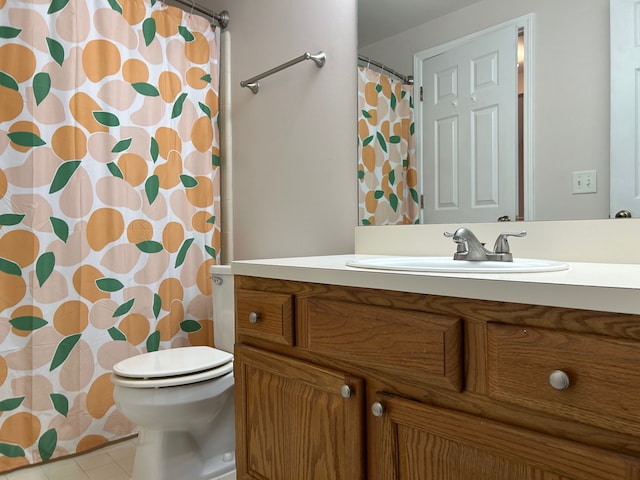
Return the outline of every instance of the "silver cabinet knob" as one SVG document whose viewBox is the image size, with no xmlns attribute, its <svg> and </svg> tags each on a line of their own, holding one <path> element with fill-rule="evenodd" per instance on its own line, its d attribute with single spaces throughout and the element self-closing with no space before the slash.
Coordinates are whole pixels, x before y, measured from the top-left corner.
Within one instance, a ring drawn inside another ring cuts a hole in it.
<svg viewBox="0 0 640 480">
<path fill-rule="evenodd" d="M 376 417 L 380 417 L 384 415 L 384 406 L 379 402 L 374 402 L 371 406 L 371 410 L 372 414 Z"/>
<path fill-rule="evenodd" d="M 569 377 L 567 373 L 561 370 L 553 370 L 549 376 L 549 382 L 552 388 L 561 391 L 568 389 L 570 385 L 570 381 Z"/>
<path fill-rule="evenodd" d="M 340 393 L 343 398 L 347 399 L 351 397 L 351 388 L 348 386 L 350 385 L 343 384 L 340 389 Z"/>
<path fill-rule="evenodd" d="M 249 322 L 254 324 L 258 322 L 259 317 L 258 313 L 254 312 L 250 312 L 249 317 Z"/>
</svg>

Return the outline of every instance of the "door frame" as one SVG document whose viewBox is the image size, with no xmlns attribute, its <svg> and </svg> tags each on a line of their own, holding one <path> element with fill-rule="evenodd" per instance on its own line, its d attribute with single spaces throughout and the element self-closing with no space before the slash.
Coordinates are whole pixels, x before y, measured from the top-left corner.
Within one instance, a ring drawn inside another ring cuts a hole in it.
<svg viewBox="0 0 640 480">
<path fill-rule="evenodd" d="M 518 29 L 523 29 L 524 43 L 525 67 L 523 77 L 523 90 L 524 96 L 523 107 L 523 184 L 524 216 L 523 220 L 528 221 L 535 219 L 534 204 L 534 157 L 534 64 L 534 14 L 532 13 L 493 26 L 440 45 L 418 52 L 414 53 L 413 58 L 414 85 L 423 85 L 422 70 L 422 65 L 424 61 L 475 40 L 488 33 L 510 26 L 514 26 Z M 414 108 L 415 133 L 421 137 L 416 137 L 416 154 L 421 173 L 423 170 L 424 151 L 422 137 L 423 120 L 422 108 Z M 419 175 L 418 183 L 421 194 L 424 195 L 424 186 L 422 180 L 422 175 Z M 419 99 L 419 93 L 415 92 L 413 97 L 418 99 L 415 104 L 422 104 Z M 421 210 L 420 216 L 421 224 L 423 219 L 423 211 Z"/>
</svg>

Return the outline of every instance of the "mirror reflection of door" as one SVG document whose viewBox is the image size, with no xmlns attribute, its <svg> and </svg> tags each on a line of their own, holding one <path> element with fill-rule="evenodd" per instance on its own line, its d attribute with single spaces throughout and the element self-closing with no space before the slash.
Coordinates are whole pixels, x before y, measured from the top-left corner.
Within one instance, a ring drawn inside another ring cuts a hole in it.
<svg viewBox="0 0 640 480">
<path fill-rule="evenodd" d="M 521 138 L 522 114 L 522 99 L 518 82 L 518 64 L 522 57 L 518 55 L 519 25 L 514 22 L 441 47 L 416 54 L 416 88 L 422 88 L 422 102 L 416 101 L 417 112 L 416 119 L 417 127 L 422 135 L 422 144 L 418 146 L 418 154 L 422 159 L 423 223 L 492 222 L 506 217 L 512 220 L 522 218 L 524 198 L 524 181 Z"/>
<path fill-rule="evenodd" d="M 610 206 L 610 217 L 640 217 L 640 126 L 638 122 L 640 115 L 640 86 L 638 82 L 640 67 L 640 47 L 637 42 L 640 37 L 640 26 L 638 22 L 640 15 L 640 5 L 637 0 L 611 0 L 610 7 L 611 37 L 611 120 L 610 131 L 611 138 L 610 179 L 611 183 Z"/>
</svg>

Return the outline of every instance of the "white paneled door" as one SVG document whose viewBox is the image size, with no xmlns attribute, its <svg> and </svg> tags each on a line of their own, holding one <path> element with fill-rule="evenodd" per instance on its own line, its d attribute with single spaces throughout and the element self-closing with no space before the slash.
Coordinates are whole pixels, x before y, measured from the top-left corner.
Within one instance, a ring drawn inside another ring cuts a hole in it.
<svg viewBox="0 0 640 480">
<path fill-rule="evenodd" d="M 505 215 L 515 220 L 517 211 L 517 124 L 517 25 L 510 25 L 475 36 L 470 40 L 422 61 L 422 103 L 417 105 L 422 108 L 422 148 L 423 176 L 422 181 L 424 200 L 423 223 L 434 223 L 492 222 Z"/>
<path fill-rule="evenodd" d="M 610 175 L 611 180 L 610 207 L 610 216 L 614 218 L 619 211 L 629 211 L 633 217 L 640 217 L 640 0 L 610 0 L 611 42 L 611 113 L 610 138 L 611 142 Z"/>
</svg>

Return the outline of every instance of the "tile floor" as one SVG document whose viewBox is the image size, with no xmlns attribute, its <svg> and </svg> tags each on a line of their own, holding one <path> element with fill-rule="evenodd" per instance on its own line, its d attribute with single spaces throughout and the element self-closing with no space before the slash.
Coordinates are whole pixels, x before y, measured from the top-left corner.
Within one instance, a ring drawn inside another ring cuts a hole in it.
<svg viewBox="0 0 640 480">
<path fill-rule="evenodd" d="M 82 455 L 58 460 L 11 472 L 0 476 L 0 480 L 130 480 L 132 474 L 135 446 L 135 438 L 127 440 L 110 445 Z"/>
</svg>

